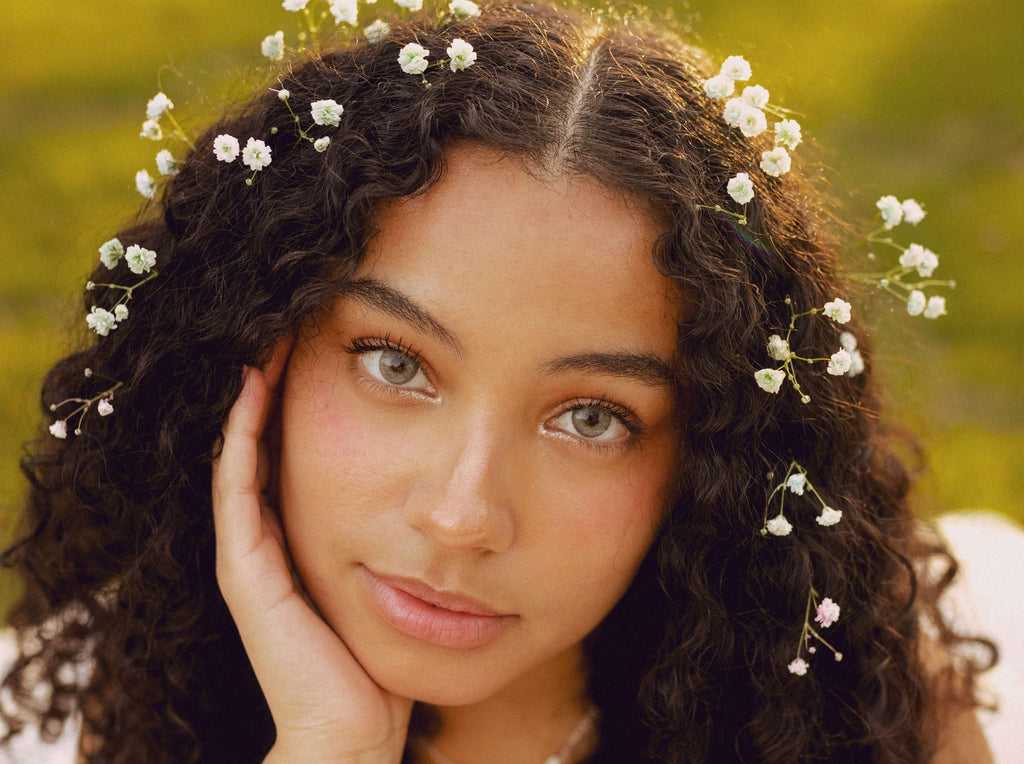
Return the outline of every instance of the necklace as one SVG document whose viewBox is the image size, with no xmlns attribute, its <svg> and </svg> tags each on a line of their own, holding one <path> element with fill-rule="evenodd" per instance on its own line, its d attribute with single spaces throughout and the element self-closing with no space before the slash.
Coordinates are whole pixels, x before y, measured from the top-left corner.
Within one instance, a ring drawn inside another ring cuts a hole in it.
<svg viewBox="0 0 1024 764">
<path fill-rule="evenodd" d="M 573 764 L 577 761 L 573 756 L 577 749 L 581 748 L 583 743 L 591 740 L 596 732 L 596 723 L 598 716 L 597 707 L 591 706 L 581 718 L 559 750 L 544 759 L 543 764 Z M 418 738 L 415 742 L 416 747 L 434 764 L 457 764 L 426 738 Z"/>
</svg>

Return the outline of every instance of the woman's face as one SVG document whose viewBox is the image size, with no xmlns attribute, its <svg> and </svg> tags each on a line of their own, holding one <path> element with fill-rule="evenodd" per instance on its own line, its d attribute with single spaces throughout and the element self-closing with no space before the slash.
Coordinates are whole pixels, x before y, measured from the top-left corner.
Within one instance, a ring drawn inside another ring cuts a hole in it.
<svg viewBox="0 0 1024 764">
<path fill-rule="evenodd" d="M 317 607 L 377 684 L 397 694 L 434 704 L 459 705 L 485 700 L 504 688 L 539 686 L 580 668 L 581 642 L 623 595 L 657 532 L 667 483 L 678 453 L 672 366 L 680 306 L 675 288 L 654 269 L 651 252 L 659 227 L 640 206 L 587 178 L 535 179 L 515 160 L 478 148 L 453 150 L 446 176 L 426 194 L 385 205 L 375 220 L 379 229 L 353 285 L 297 343 L 284 380 L 281 433 L 280 496 L 285 531 L 298 573 Z"/>
</svg>

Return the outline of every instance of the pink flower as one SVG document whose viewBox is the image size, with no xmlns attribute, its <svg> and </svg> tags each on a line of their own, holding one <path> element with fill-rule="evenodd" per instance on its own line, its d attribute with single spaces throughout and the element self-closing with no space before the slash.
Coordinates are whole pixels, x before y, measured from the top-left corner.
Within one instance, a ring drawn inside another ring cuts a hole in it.
<svg viewBox="0 0 1024 764">
<path fill-rule="evenodd" d="M 788 670 L 793 674 L 800 676 L 806 675 L 808 669 L 808 665 L 804 659 L 800 658 L 797 658 L 788 664 Z"/>
<path fill-rule="evenodd" d="M 829 598 L 825 598 L 818 606 L 815 619 L 815 622 L 819 623 L 824 629 L 834 624 L 838 619 L 840 614 L 840 608 L 834 601 Z"/>
</svg>

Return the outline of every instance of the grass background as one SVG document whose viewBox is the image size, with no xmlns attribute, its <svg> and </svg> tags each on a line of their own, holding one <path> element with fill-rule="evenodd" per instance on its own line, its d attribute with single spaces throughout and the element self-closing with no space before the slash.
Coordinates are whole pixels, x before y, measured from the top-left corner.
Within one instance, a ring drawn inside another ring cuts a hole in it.
<svg viewBox="0 0 1024 764">
<path fill-rule="evenodd" d="M 917 240 L 941 254 L 939 277 L 956 279 L 959 287 L 947 296 L 951 314 L 933 323 L 907 317 L 900 306 L 886 304 L 874 323 L 878 366 L 883 366 L 891 397 L 890 415 L 920 437 L 931 463 L 918 489 L 918 503 L 926 514 L 959 508 L 991 508 L 1024 520 L 1024 364 L 1020 350 L 1024 343 L 1024 91 L 1019 83 L 1023 68 L 1024 5 L 1015 0 L 867 0 L 855 3 L 785 0 L 761 3 L 708 0 L 698 3 L 654 3 L 655 10 L 671 7 L 692 38 L 718 59 L 741 53 L 753 64 L 754 81 L 769 87 L 773 100 L 799 112 L 805 133 L 824 147 L 822 159 L 834 172 L 838 197 L 853 213 L 871 216 L 875 199 L 887 193 L 923 200 L 930 215 L 915 229 L 896 229 L 904 243 Z M 216 112 L 216 103 L 246 94 L 262 37 L 282 28 L 294 40 L 295 20 L 276 0 L 102 0 L 39 4 L 0 0 L 4 54 L 0 62 L 0 540 L 9 535 L 24 486 L 16 465 L 26 442 L 40 432 L 38 384 L 49 364 L 85 336 L 79 292 L 103 242 L 139 207 L 132 177 L 140 167 L 153 168 L 156 145 L 137 138 L 146 100 L 161 88 L 180 106 L 175 113 L 198 124 Z M 11 598 L 12 582 L 0 578 L 0 611 Z M 361 7 L 361 23 L 372 21 L 374 7 Z"/>
</svg>

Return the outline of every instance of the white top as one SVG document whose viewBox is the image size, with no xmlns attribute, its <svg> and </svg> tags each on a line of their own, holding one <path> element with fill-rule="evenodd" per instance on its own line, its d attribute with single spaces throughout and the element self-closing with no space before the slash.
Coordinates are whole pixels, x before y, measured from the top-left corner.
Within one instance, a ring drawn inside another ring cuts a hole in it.
<svg viewBox="0 0 1024 764">
<path fill-rule="evenodd" d="M 963 632 L 983 634 L 993 639 L 1000 647 L 1000 660 L 996 668 L 983 677 L 985 695 L 999 702 L 998 712 L 979 711 L 979 717 L 997 764 L 1017 764 L 1024 761 L 1024 610 L 1019 604 L 1024 600 L 1024 529 L 1001 516 L 985 512 L 971 512 L 945 516 L 938 522 L 961 566 L 961 574 L 945 602 L 944 611 Z M 80 721 L 76 718 L 67 725 L 61 738 L 51 745 L 40 740 L 37 727 L 27 728 L 8 745 L 0 748 L 0 764 L 75 764 Z M 0 633 L 0 668 L 6 668 L 16 657 L 16 648 L 10 630 Z"/>
</svg>

